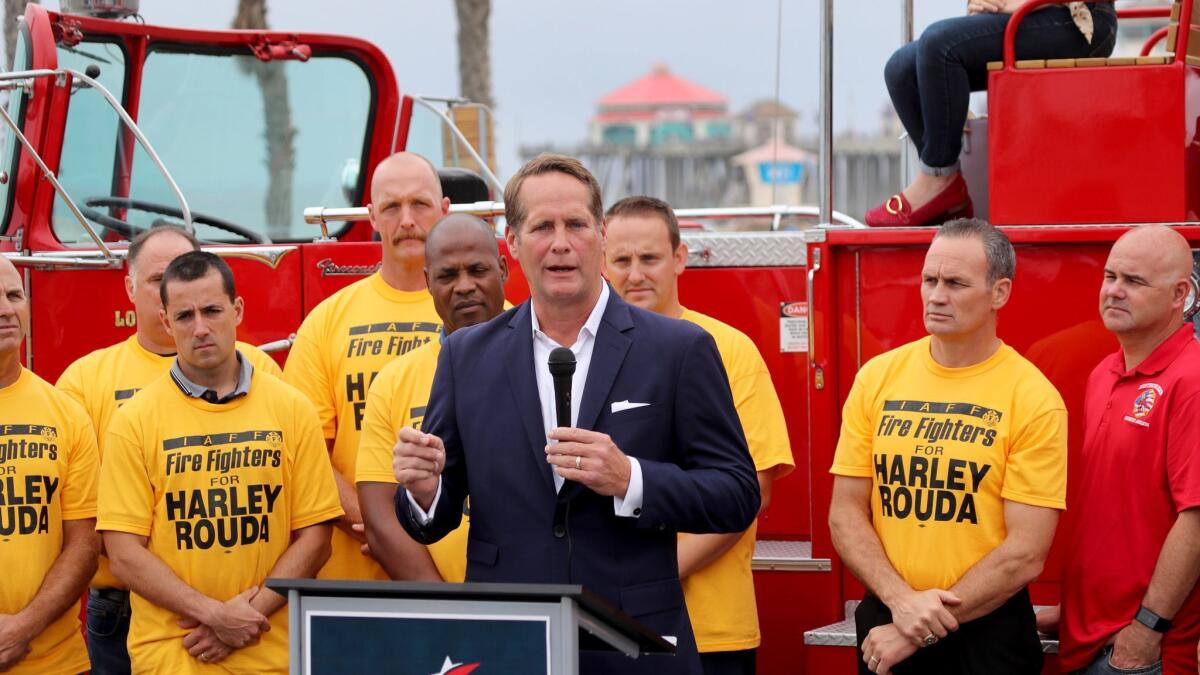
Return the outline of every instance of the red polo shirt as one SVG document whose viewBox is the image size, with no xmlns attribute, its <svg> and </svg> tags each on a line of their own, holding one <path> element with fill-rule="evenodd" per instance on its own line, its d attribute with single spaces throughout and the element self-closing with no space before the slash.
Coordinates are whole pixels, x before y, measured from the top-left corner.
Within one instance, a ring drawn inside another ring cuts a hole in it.
<svg viewBox="0 0 1200 675">
<path fill-rule="evenodd" d="M 1132 621 L 1143 600 L 1163 543 L 1179 512 L 1200 506 L 1200 348 L 1190 323 L 1180 328 L 1134 369 L 1126 371 L 1120 350 L 1102 361 L 1089 376 L 1085 402 L 1085 438 L 1081 457 L 1082 471 L 1069 507 L 1067 560 L 1062 581 L 1062 616 L 1060 630 L 1060 668 L 1065 672 L 1086 667 L 1114 634 Z M 1174 618 L 1174 626 L 1163 639 L 1164 673 L 1197 673 L 1197 640 L 1200 636 L 1200 595 L 1194 588 Z"/>
</svg>

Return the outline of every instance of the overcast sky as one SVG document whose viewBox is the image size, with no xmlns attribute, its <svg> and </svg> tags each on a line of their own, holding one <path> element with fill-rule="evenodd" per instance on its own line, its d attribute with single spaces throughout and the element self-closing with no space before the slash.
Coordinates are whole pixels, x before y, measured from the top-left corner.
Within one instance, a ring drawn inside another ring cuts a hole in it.
<svg viewBox="0 0 1200 675">
<path fill-rule="evenodd" d="M 780 6 L 778 0 L 717 1 L 713 0 L 495 0 L 491 19 L 493 75 L 501 178 L 516 170 L 518 146 L 543 143 L 572 144 L 583 140 L 596 98 L 647 73 L 655 62 L 665 62 L 673 72 L 727 95 L 735 112 L 758 99 L 774 96 L 776 72 L 776 41 Z M 268 0 L 271 28 L 356 35 L 376 43 L 390 59 L 402 91 L 409 93 L 458 95 L 454 0 Z M 835 0 L 835 124 L 839 130 L 875 131 L 888 102 L 881 75 L 887 56 L 900 44 L 900 0 Z M 783 102 L 801 111 L 804 127 L 815 130 L 819 87 L 818 0 L 782 0 L 783 43 L 779 93 Z M 141 12 L 147 23 L 218 29 L 229 26 L 237 0 L 141 0 Z M 917 32 L 933 20 L 962 14 L 963 0 L 919 0 L 916 12 Z M 45 6 L 56 9 L 58 0 L 47 0 Z"/>
</svg>

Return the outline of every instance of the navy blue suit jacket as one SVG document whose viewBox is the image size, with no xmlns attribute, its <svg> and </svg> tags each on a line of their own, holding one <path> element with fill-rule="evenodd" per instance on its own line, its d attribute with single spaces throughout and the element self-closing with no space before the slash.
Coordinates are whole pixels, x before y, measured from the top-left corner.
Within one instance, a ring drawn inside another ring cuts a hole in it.
<svg viewBox="0 0 1200 675">
<path fill-rule="evenodd" d="M 579 583 L 663 635 L 678 636 L 677 657 L 630 659 L 593 653 L 581 655 L 582 672 L 699 673 L 694 641 L 678 576 L 676 532 L 727 533 L 744 531 L 755 519 L 760 503 L 756 474 L 733 403 L 727 378 L 712 337 L 693 323 L 664 317 L 632 306 L 611 292 L 596 338 L 576 426 L 608 434 L 622 451 L 639 460 L 645 493 L 639 517 L 616 517 L 612 499 L 569 481 L 557 495 L 545 451 L 546 441 L 534 370 L 529 301 L 485 324 L 455 331 L 444 341 L 422 429 L 441 438 L 447 450 L 441 491 L 431 523 L 421 526 L 402 491 L 398 492 L 397 516 L 410 534 L 423 543 L 435 542 L 460 524 L 464 497 L 470 496 L 467 580 L 486 582 Z M 612 413 L 611 404 L 617 401 L 643 402 L 649 405 Z"/>
</svg>

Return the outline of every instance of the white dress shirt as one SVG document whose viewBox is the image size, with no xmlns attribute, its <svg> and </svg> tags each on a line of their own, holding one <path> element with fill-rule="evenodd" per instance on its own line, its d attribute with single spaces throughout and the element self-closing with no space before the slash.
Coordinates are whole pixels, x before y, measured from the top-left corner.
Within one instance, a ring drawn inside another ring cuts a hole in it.
<svg viewBox="0 0 1200 675">
<path fill-rule="evenodd" d="M 572 377 L 571 406 L 571 427 L 576 426 L 597 333 L 611 293 L 607 283 L 602 282 L 602 289 L 597 302 L 570 349 L 576 357 L 576 368 Z M 541 331 L 536 306 L 531 303 L 531 326 L 534 369 L 547 445 L 558 442 L 548 439 L 549 432 L 558 426 L 552 375 L 549 371 L 548 360 L 550 352 L 561 345 Z M 614 496 L 614 511 L 617 516 L 634 517 L 640 515 L 643 498 L 642 473 L 637 459 L 630 456 L 631 471 L 629 484 L 624 498 Z M 430 510 L 427 514 L 408 492 L 408 498 L 422 524 L 427 524 L 432 520 L 441 491 L 441 479 Z M 556 493 L 566 480 L 556 472 L 552 472 Z"/>
<path fill-rule="evenodd" d="M 571 426 L 576 427 L 597 333 L 611 293 L 607 283 L 602 282 L 602 289 L 597 302 L 570 349 L 576 357 L 576 368 L 572 377 L 571 398 Z M 533 304 L 531 313 L 533 353 L 533 360 L 544 428 L 547 436 L 547 444 L 558 443 L 548 438 L 549 432 L 558 426 L 552 375 L 549 371 L 548 360 L 552 350 L 562 346 L 541 331 L 536 306 Z M 630 481 L 625 498 L 614 497 L 614 509 L 617 515 L 632 517 L 639 515 L 642 502 L 642 478 L 639 462 L 634 458 L 629 456 L 631 467 Z M 554 471 L 553 476 L 556 491 L 560 490 L 565 479 Z"/>
</svg>

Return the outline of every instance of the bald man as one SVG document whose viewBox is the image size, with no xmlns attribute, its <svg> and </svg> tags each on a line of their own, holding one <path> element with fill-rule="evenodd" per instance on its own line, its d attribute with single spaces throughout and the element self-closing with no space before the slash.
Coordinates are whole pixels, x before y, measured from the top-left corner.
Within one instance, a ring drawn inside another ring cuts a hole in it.
<svg viewBox="0 0 1200 675">
<path fill-rule="evenodd" d="M 22 366 L 20 347 L 30 327 L 30 303 L 19 272 L 8 259 L 0 255 L 0 482 L 0 568 L 5 576 L 0 584 L 0 673 L 78 673 L 90 668 L 78 617 L 79 598 L 96 569 L 100 543 L 95 531 L 97 451 L 95 435 L 86 412 L 77 402 Z"/>
<path fill-rule="evenodd" d="M 393 470 L 393 450 L 400 429 L 406 426 L 420 429 L 441 351 L 441 338 L 385 366 L 370 388 L 357 462 L 356 478 L 371 551 L 389 573 L 401 579 L 406 562 L 403 550 L 397 551 L 396 543 L 412 541 L 396 517 L 394 503 L 398 485 Z M 494 230 L 482 220 L 466 214 L 451 214 L 437 224 L 426 241 L 426 278 L 436 308 L 444 324 L 444 337 L 460 329 L 488 321 L 505 310 L 504 287 L 508 274 L 507 262 L 499 251 Z M 463 523 L 449 536 L 427 547 L 444 581 L 461 582 L 465 579 L 468 518 L 464 515 Z"/>
<path fill-rule="evenodd" d="M 334 532 L 332 555 L 319 577 L 344 579 L 389 579 L 388 573 L 363 549 L 366 542 L 354 479 L 356 458 L 369 387 L 379 371 L 392 360 L 438 339 L 442 324 L 426 286 L 424 250 L 427 233 L 449 210 L 450 201 L 444 197 L 436 170 L 427 159 L 412 153 L 396 153 L 377 166 L 371 182 L 370 222 L 381 238 L 382 264 L 378 272 L 328 297 L 309 314 L 301 326 L 284 369 L 285 380 L 303 391 L 317 408 L 330 452 L 344 515 Z M 400 556 L 400 566 L 392 568 L 400 579 L 437 580 L 441 578 L 423 547 L 407 539 L 408 555 Z"/>
<path fill-rule="evenodd" d="M 1166 226 L 1142 226 L 1129 231 L 1114 244 L 1106 263 L 1100 293 L 1100 311 L 1105 327 L 1117 337 L 1121 349 L 1104 360 L 1092 372 L 1087 383 L 1082 473 L 1067 520 L 1068 556 L 1062 583 L 1060 662 L 1063 672 L 1112 673 L 1110 666 L 1124 672 L 1197 673 L 1196 643 L 1200 633 L 1200 595 L 1194 587 L 1200 568 L 1200 396 L 1200 347 L 1183 313 L 1191 290 L 1192 254 L 1185 238 Z M 1053 630 L 1059 611 L 1051 609 L 1038 619 L 1043 630 Z"/>
</svg>

